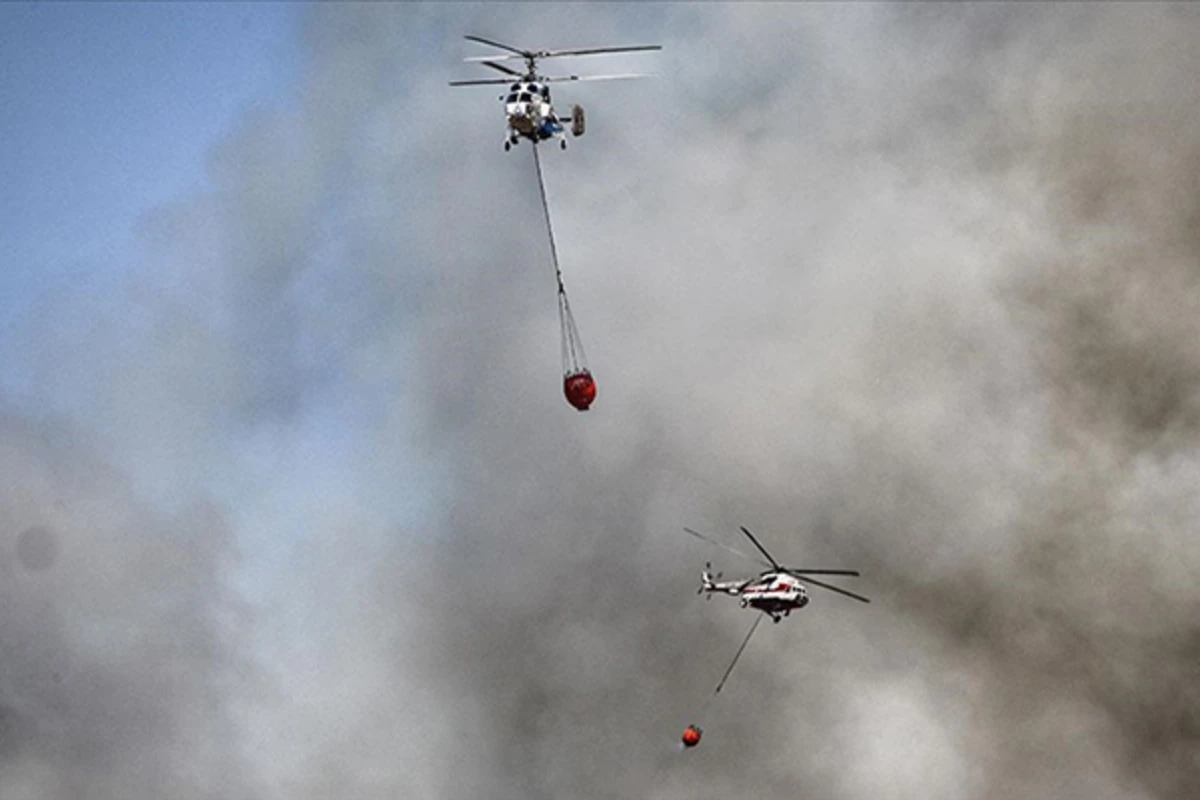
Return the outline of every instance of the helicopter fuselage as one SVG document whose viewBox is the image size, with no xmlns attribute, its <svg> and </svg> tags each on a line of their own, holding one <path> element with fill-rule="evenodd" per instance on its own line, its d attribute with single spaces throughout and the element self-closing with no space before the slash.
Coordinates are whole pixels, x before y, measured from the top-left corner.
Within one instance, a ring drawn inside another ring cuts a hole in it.
<svg viewBox="0 0 1200 800">
<path fill-rule="evenodd" d="M 563 126 L 551 103 L 549 88 L 545 84 L 523 80 L 512 83 L 507 94 L 503 98 L 508 126 L 508 143 L 515 144 L 518 138 L 525 138 L 536 143 L 549 139 L 563 136 Z"/>
<path fill-rule="evenodd" d="M 738 597 L 743 608 L 753 608 L 770 616 L 775 622 L 808 604 L 809 600 L 806 589 L 797 578 L 787 573 L 775 571 L 767 571 L 754 578 L 741 581 L 720 582 L 715 580 L 706 569 L 702 574 L 701 593 L 722 593 Z"/>
</svg>

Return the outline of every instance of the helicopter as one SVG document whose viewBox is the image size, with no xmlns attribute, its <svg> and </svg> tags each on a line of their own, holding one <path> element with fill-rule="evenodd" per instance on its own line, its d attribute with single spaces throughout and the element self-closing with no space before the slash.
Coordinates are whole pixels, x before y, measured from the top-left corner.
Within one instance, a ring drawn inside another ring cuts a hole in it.
<svg viewBox="0 0 1200 800">
<path fill-rule="evenodd" d="M 567 146 L 564 123 L 569 121 L 572 136 L 579 137 L 585 133 L 585 116 L 582 106 L 573 105 L 569 119 L 560 116 L 552 106 L 548 83 L 605 80 L 650 77 L 642 74 L 543 76 L 537 73 L 537 61 L 545 58 L 662 50 L 661 45 L 652 45 L 532 51 L 522 49 L 473 35 L 465 35 L 465 39 L 507 51 L 508 55 L 469 57 L 464 61 L 481 63 L 508 76 L 503 78 L 451 81 L 450 86 L 494 85 L 509 84 L 508 93 L 499 97 L 504 102 L 507 125 L 504 146 L 506 152 L 523 137 L 535 143 L 556 138 L 564 151 Z M 499 62 L 523 58 L 526 72 L 521 72 Z"/>
<path fill-rule="evenodd" d="M 745 553 L 685 527 L 686 533 L 744 558 L 769 567 L 766 571 L 747 579 L 721 582 L 722 573 L 711 574 L 711 563 L 707 563 L 702 574 L 702 582 L 697 594 L 705 594 L 708 601 L 715 592 L 740 597 L 741 608 L 752 608 L 763 613 L 755 616 L 746 634 L 715 689 L 714 696 L 721 692 L 759 624 L 766 615 L 776 624 L 793 611 L 804 607 L 810 602 L 804 583 L 820 587 L 865 603 L 871 602 L 868 598 L 810 577 L 814 575 L 860 576 L 859 571 L 835 569 L 800 569 L 780 565 L 745 526 L 739 528 L 766 560 Z M 699 744 L 703 731 L 695 724 L 689 724 L 682 733 L 681 740 L 684 749 L 691 749 Z"/>
<path fill-rule="evenodd" d="M 706 594 L 709 600 L 714 592 L 739 597 L 741 608 L 752 608 L 769 616 L 776 624 L 793 611 L 804 607 L 810 602 L 805 583 L 832 591 L 865 603 L 871 602 L 868 598 L 810 577 L 814 575 L 860 576 L 859 571 L 834 569 L 804 569 L 781 566 L 744 525 L 740 530 L 767 560 L 752 556 L 709 538 L 689 528 L 683 530 L 689 534 L 744 558 L 761 564 L 770 568 L 756 576 L 742 580 L 721 581 L 722 573 L 711 574 L 711 563 L 707 563 L 701 575 L 702 583 L 696 594 Z"/>
</svg>

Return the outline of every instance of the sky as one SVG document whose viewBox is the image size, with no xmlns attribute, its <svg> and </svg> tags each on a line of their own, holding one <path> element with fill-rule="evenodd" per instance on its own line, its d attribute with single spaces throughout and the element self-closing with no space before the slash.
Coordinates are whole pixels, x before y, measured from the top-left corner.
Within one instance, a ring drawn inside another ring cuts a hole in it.
<svg viewBox="0 0 1200 800">
<path fill-rule="evenodd" d="M 5 106 L 2 209 L 7 220 L 2 246 L 15 269 L 5 269 L 4 298 L 18 306 L 5 313 L 7 318 L 59 283 L 82 278 L 104 282 L 106 274 L 137 257 L 136 222 L 151 209 L 173 199 L 204 181 L 204 155 L 240 112 L 282 91 L 294 66 L 290 36 L 293 12 L 280 5 L 242 5 L 214 11 L 201 4 L 84 4 L 6 3 L 0 41 L 7 55 L 0 80 Z"/>
<path fill-rule="evenodd" d="M 1185 4 L 17 4 L 0 5 L 0 206 L 9 222 L 0 232 L 0 570 L 0 796 L 10 798 L 712 798 L 744 793 L 831 798 L 1185 798 L 1197 783 L 1197 449 L 1200 427 L 1195 170 L 1200 162 L 1200 13 Z M 486 53 L 467 33 L 537 48 L 660 43 L 662 52 L 544 64 L 570 73 L 655 72 L 653 80 L 555 86 L 557 107 L 586 106 L 587 134 L 542 154 L 563 273 L 600 391 L 585 415 L 562 400 L 553 277 L 528 142 L 505 154 L 497 92 L 445 85 L 483 72 L 461 59 Z M 808 608 L 756 633 L 722 694 L 711 692 L 752 619 L 732 601 L 695 596 L 705 561 L 732 575 L 749 566 L 682 533 L 686 525 L 734 544 L 738 524 L 753 529 L 781 562 L 859 569 L 867 607 L 815 588 Z M 702 745 L 681 753 L 677 736 L 689 722 L 705 727 Z"/>
</svg>

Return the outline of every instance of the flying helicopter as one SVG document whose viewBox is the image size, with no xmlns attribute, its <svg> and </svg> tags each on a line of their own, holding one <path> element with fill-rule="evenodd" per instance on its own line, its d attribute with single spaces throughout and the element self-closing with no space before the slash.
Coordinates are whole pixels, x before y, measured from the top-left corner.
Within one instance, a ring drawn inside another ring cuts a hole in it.
<svg viewBox="0 0 1200 800">
<path fill-rule="evenodd" d="M 509 84 L 508 93 L 499 97 L 504 102 L 507 125 L 504 146 L 506 152 L 523 137 L 535 143 L 557 137 L 562 149 L 568 147 L 563 124 L 569 120 L 561 117 L 552 106 L 548 83 L 624 79 L 651 76 L 642 74 L 542 76 L 536 71 L 539 59 L 569 56 L 578 56 L 661 50 L 661 45 L 652 45 L 531 51 L 468 34 L 465 39 L 507 51 L 507 55 L 468 57 L 464 61 L 481 63 L 509 77 L 503 78 L 451 81 L 450 86 L 494 85 Z M 569 119 L 571 133 L 577 138 L 585 133 L 585 116 L 582 106 L 573 105 Z M 499 62 L 524 59 L 525 71 L 521 72 Z"/>
<path fill-rule="evenodd" d="M 746 527 L 739 528 L 766 560 L 748 554 L 685 527 L 686 533 L 741 557 L 763 565 L 769 568 L 756 576 L 745 579 L 721 582 L 722 573 L 711 574 L 711 563 L 706 564 L 698 594 L 705 594 L 708 601 L 715 592 L 740 597 L 741 608 L 752 608 L 763 613 L 755 616 L 745 636 L 714 691 L 714 696 L 720 693 L 762 619 L 768 615 L 776 624 L 793 611 L 804 607 L 810 602 L 804 583 L 820 587 L 865 603 L 871 602 L 868 598 L 813 578 L 812 575 L 860 576 L 859 571 L 835 569 L 804 569 L 788 567 L 779 564 Z M 700 742 L 702 731 L 696 724 L 689 724 L 683 731 L 681 742 L 685 749 L 695 748 Z"/>
<path fill-rule="evenodd" d="M 860 576 L 859 571 L 835 569 L 804 569 L 781 566 L 768 552 L 744 525 L 740 530 L 754 545 L 766 560 L 753 556 L 709 538 L 689 528 L 684 528 L 685 532 L 744 558 L 766 566 L 767 570 L 752 578 L 721 582 L 722 573 L 713 576 L 709 562 L 702 572 L 702 582 L 697 594 L 706 594 L 709 600 L 714 592 L 739 597 L 741 608 L 752 608 L 766 614 L 777 624 L 793 611 L 805 607 L 809 602 L 805 583 L 823 588 L 865 603 L 871 602 L 868 598 L 816 579 L 811 575 Z"/>
</svg>

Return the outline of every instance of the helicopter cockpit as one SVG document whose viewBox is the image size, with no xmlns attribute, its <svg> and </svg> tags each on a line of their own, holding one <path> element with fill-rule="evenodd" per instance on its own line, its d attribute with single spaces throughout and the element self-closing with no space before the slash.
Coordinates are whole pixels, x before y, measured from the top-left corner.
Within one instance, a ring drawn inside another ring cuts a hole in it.
<svg viewBox="0 0 1200 800">
<path fill-rule="evenodd" d="M 510 106 L 514 104 L 528 104 L 532 103 L 538 105 L 549 104 L 550 98 L 548 86 L 535 83 L 515 83 L 510 86 L 510 92 L 505 98 L 505 103 Z"/>
</svg>

